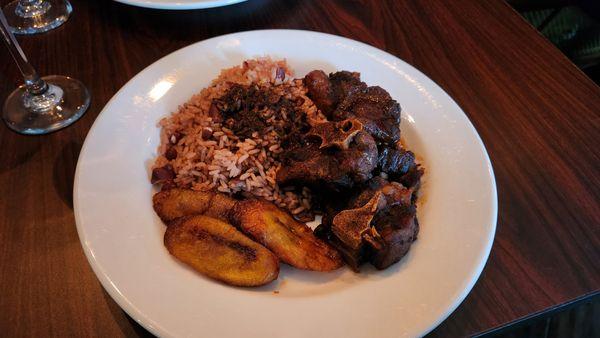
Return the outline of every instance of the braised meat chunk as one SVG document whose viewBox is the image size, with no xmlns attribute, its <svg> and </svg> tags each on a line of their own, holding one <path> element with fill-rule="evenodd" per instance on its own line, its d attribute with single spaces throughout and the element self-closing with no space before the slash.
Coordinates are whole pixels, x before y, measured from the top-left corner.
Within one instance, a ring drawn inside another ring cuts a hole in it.
<svg viewBox="0 0 600 338">
<path fill-rule="evenodd" d="M 327 116 L 334 110 L 337 104 L 336 98 L 334 97 L 333 88 L 328 76 L 321 70 L 313 70 L 304 77 L 303 81 L 308 90 L 308 95 L 318 108 Z"/>
<path fill-rule="evenodd" d="M 407 173 L 411 167 L 415 165 L 415 159 L 414 155 L 411 151 L 407 151 L 403 149 L 398 149 L 390 147 L 384 147 L 380 150 L 378 160 L 378 168 L 389 175 L 394 175 L 401 176 Z"/>
<path fill-rule="evenodd" d="M 418 232 L 418 222 L 416 216 L 416 206 L 412 203 L 413 197 L 413 189 L 408 189 L 396 182 L 389 182 L 379 177 L 377 177 L 369 182 L 369 186 L 353 201 L 354 205 L 363 203 L 381 191 L 385 200 L 385 204 L 377 211 L 372 220 L 371 225 L 375 230 L 376 236 L 372 236 L 367 238 L 370 248 L 368 261 L 379 269 L 384 269 L 401 259 L 408 251 L 412 243 L 416 239 Z"/>
<path fill-rule="evenodd" d="M 424 170 L 417 164 L 413 164 L 409 169 L 407 173 L 397 178 L 397 180 L 401 183 L 406 187 L 410 188 L 416 191 L 420 188 L 421 182 L 421 178 L 424 174 Z"/>
<path fill-rule="evenodd" d="M 379 176 L 377 176 L 370 180 L 362 191 L 354 198 L 350 201 L 348 206 L 354 208 L 363 205 L 379 192 L 382 192 L 385 199 L 386 206 L 391 206 L 399 204 L 410 204 L 413 191 L 410 189 L 406 189 L 403 185 L 396 182 L 391 182 Z"/>
<path fill-rule="evenodd" d="M 389 182 L 379 176 L 369 181 L 364 190 L 355 198 L 350 201 L 344 210 L 338 212 L 332 219 L 330 215 L 324 218 L 329 224 L 325 224 L 319 229 L 320 233 L 329 231 L 329 234 L 325 235 L 342 254 L 348 265 L 357 271 L 362 263 L 368 261 L 379 269 L 384 269 L 401 259 L 408 251 L 418 232 L 418 222 L 416 218 L 416 209 L 412 201 L 412 189 L 407 189 L 397 182 Z"/>
<path fill-rule="evenodd" d="M 330 80 L 332 84 L 333 94 L 338 105 L 342 102 L 349 96 L 357 92 L 361 92 L 367 89 L 368 86 L 360 80 L 360 73 L 357 72 L 341 71 L 330 74 Z"/>
<path fill-rule="evenodd" d="M 376 144 L 372 137 L 367 133 L 363 131 L 357 133 L 353 141 L 347 149 L 339 151 L 336 155 L 339 163 L 339 170 L 347 170 L 354 182 L 364 182 L 371 178 L 371 173 L 376 166 L 377 160 L 377 149 Z"/>
<path fill-rule="evenodd" d="M 348 173 L 338 170 L 339 164 L 336 158 L 319 149 L 319 144 L 315 142 L 305 141 L 299 143 L 296 147 L 292 148 L 281 155 L 282 166 L 278 171 L 276 177 L 277 183 L 282 186 L 295 185 L 306 185 L 310 187 L 323 187 L 329 190 L 338 190 L 351 187 L 353 183 Z"/>
<path fill-rule="evenodd" d="M 328 76 L 321 70 L 314 70 L 307 74 L 303 81 L 308 90 L 308 95 L 322 112 L 330 119 L 334 111 L 338 105 L 349 95 L 357 91 L 361 91 L 366 89 L 367 85 L 360 80 L 360 74 L 356 72 L 341 71 L 332 73 Z"/>
<path fill-rule="evenodd" d="M 276 181 L 282 186 L 299 184 L 337 191 L 352 187 L 355 182 L 363 182 L 369 179 L 377 163 L 377 149 L 375 141 L 369 134 L 361 130 L 344 130 L 346 125 L 333 122 L 327 122 L 312 128 L 326 130 L 328 133 L 321 133 L 312 129 L 304 137 L 282 154 L 282 166 L 277 173 Z M 360 126 L 360 122 L 353 126 Z"/>
<path fill-rule="evenodd" d="M 355 72 L 341 71 L 330 74 L 328 78 L 323 71 L 315 70 L 305 76 L 304 82 L 308 90 L 308 95 L 315 103 L 318 108 L 332 121 L 339 121 L 354 117 L 364 124 L 366 130 L 377 142 L 391 144 L 397 142 L 400 138 L 400 131 L 399 126 L 401 109 L 399 104 L 393 100 L 387 91 L 377 86 L 369 87 L 360 80 L 360 74 Z"/>
<path fill-rule="evenodd" d="M 377 211 L 385 205 L 385 200 L 380 192 L 379 192 L 370 198 L 365 204 L 355 208 L 351 208 L 343 210 L 335 215 L 332 220 L 331 233 L 330 239 L 332 243 L 342 254 L 346 262 L 353 270 L 358 271 L 361 264 L 367 259 L 368 249 L 368 240 L 378 236 L 373 232 L 374 228 L 370 224 Z"/>
<path fill-rule="evenodd" d="M 412 243 L 416 240 L 419 228 L 416 216 L 416 207 L 413 205 L 394 205 L 386 208 L 377 213 L 372 222 L 372 224 L 375 228 L 381 239 L 378 246 L 373 246 L 372 255 L 369 262 L 379 269 L 384 269 L 397 262 L 408 252 Z"/>
<path fill-rule="evenodd" d="M 367 87 L 364 91 L 356 91 L 347 96 L 338 106 L 332 116 L 334 120 L 340 120 L 348 118 L 355 118 L 364 124 L 365 130 L 371 134 L 378 142 L 392 144 L 400 140 L 400 116 L 401 110 L 400 106 L 396 101 L 392 99 L 388 92 L 379 86 Z"/>
<path fill-rule="evenodd" d="M 416 163 L 414 153 L 406 150 L 400 147 L 391 147 L 385 146 L 379 150 L 378 165 L 378 170 L 387 174 L 391 180 L 399 182 L 408 188 L 412 188 L 414 192 L 419 189 L 420 183 L 420 179 L 423 174 L 423 169 Z"/>
</svg>

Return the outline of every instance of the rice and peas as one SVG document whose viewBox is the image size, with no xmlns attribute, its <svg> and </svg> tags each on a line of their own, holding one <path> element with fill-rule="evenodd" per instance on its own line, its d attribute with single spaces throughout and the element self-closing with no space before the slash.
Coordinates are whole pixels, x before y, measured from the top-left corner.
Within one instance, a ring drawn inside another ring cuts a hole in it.
<svg viewBox="0 0 600 338">
<path fill-rule="evenodd" d="M 282 151 L 280 135 L 270 126 L 260 132 L 252 132 L 249 137 L 238 135 L 210 116 L 212 100 L 222 98 L 232 86 L 256 84 L 288 99 L 300 103 L 299 110 L 303 111 L 310 119 L 317 120 L 325 119 L 313 103 L 306 95 L 307 91 L 301 79 L 293 79 L 293 73 L 284 60 L 274 61 L 267 57 L 244 61 L 242 65 L 222 70 L 219 76 L 171 115 L 162 119 L 159 123 L 161 127 L 161 143 L 158 150 L 159 155 L 154 164 L 154 168 L 171 165 L 175 174 L 174 182 L 176 186 L 201 191 L 215 190 L 226 194 L 241 194 L 247 197 L 254 196 L 265 199 L 288 211 L 300 219 L 309 220 L 314 217 L 311 207 L 311 192 L 307 188 L 297 189 L 293 187 L 281 188 L 276 183 L 276 174 L 281 165 L 278 157 Z M 274 124 L 288 120 L 285 110 L 276 111 L 268 107 L 261 112 L 268 122 Z"/>
</svg>

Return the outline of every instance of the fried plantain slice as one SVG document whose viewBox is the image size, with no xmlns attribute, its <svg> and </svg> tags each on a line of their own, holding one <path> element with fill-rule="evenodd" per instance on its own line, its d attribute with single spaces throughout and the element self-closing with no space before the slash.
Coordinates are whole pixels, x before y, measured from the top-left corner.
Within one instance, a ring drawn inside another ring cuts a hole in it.
<svg viewBox="0 0 600 338">
<path fill-rule="evenodd" d="M 219 219 L 226 222 L 228 221 L 228 215 L 230 211 L 235 205 L 237 201 L 230 197 L 221 193 L 197 191 L 186 189 L 174 188 L 156 193 L 153 197 L 153 206 L 155 211 L 164 222 L 167 223 L 179 217 L 200 214 Z"/>
<path fill-rule="evenodd" d="M 253 241 L 240 232 L 231 225 L 214 218 L 201 215 L 178 218 L 170 224 L 165 232 L 164 243 L 169 252 L 178 259 L 202 274 L 230 285 L 241 286 L 258 286 L 266 284 L 276 279 L 279 272 L 279 265 L 277 257 L 261 245 Z"/>
<path fill-rule="evenodd" d="M 286 263 L 300 269 L 320 271 L 328 271 L 335 270 L 343 265 L 340 254 L 326 243 L 316 237 L 308 226 L 293 219 L 290 215 L 273 204 L 262 200 L 245 200 L 237 203 L 230 215 L 233 224 L 244 233 L 265 246 Z"/>
</svg>

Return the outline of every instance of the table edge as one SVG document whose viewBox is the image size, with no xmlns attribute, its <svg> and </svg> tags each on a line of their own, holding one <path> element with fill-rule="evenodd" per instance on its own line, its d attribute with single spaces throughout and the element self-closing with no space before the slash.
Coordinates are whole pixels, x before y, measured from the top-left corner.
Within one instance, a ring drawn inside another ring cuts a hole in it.
<svg viewBox="0 0 600 338">
<path fill-rule="evenodd" d="M 473 338 L 480 337 L 496 336 L 499 334 L 505 333 L 517 327 L 525 325 L 531 321 L 549 317 L 557 313 L 570 309 L 594 299 L 600 300 L 600 289 L 593 291 L 567 301 L 524 316 L 517 319 L 472 335 Z"/>
</svg>

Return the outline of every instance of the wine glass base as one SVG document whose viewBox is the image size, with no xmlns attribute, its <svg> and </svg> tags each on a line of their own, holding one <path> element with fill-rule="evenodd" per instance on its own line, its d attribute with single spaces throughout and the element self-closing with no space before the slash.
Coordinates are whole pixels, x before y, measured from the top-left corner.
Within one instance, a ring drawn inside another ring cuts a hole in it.
<svg viewBox="0 0 600 338">
<path fill-rule="evenodd" d="M 79 119 L 85 112 L 88 108 L 90 103 L 90 94 L 84 85 L 79 81 L 70 77 L 53 75 L 41 78 L 50 86 L 53 85 L 62 89 L 62 98 L 55 104 L 46 108 L 41 111 L 34 111 L 24 105 L 24 97 L 27 93 L 24 84 L 11 93 L 4 104 L 2 117 L 9 128 L 19 133 L 33 135 L 46 134 L 61 129 L 70 125 Z"/>
<path fill-rule="evenodd" d="M 56 28 L 66 22 L 72 11 L 72 5 L 66 0 L 44 0 L 41 5 L 35 8 L 28 8 L 24 9 L 23 6 L 19 5 L 19 0 L 15 0 L 8 4 L 4 9 L 4 13 L 13 33 L 18 34 L 33 34 L 45 32 Z"/>
</svg>

